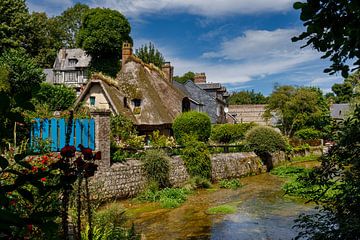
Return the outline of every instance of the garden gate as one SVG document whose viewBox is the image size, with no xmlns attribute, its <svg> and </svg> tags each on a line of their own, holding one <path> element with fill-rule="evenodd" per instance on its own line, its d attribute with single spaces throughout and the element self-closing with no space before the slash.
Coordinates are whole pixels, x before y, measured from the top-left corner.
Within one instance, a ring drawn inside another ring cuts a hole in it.
<svg viewBox="0 0 360 240">
<path fill-rule="evenodd" d="M 65 145 L 66 137 L 66 133 L 68 125 L 67 120 L 63 119 L 64 118 L 59 119 L 53 118 L 49 119 L 45 119 L 35 118 L 31 128 L 31 135 L 30 140 L 31 146 L 36 148 L 37 143 L 38 145 L 38 140 L 50 140 L 51 151 L 57 152 L 61 150 Z M 69 145 L 77 146 L 76 147 L 79 152 L 78 144 L 81 144 L 85 147 L 95 149 L 95 119 L 73 119 L 72 131 L 70 137 Z"/>
</svg>

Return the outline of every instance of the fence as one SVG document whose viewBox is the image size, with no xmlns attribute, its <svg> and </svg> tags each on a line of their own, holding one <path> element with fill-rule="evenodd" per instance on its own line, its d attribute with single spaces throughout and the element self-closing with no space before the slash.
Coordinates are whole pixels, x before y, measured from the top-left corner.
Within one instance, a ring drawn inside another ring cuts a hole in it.
<svg viewBox="0 0 360 240">
<path fill-rule="evenodd" d="M 59 151 L 65 146 L 66 136 L 66 132 L 68 125 L 67 121 L 64 119 L 43 119 L 35 118 L 31 128 L 31 134 L 30 138 L 31 142 L 31 146 L 36 149 L 39 140 L 50 140 L 51 151 Z M 95 119 L 74 119 L 70 136 L 69 145 L 77 146 L 77 150 L 80 150 L 77 145 L 81 144 L 85 147 L 88 147 L 95 150 Z"/>
</svg>

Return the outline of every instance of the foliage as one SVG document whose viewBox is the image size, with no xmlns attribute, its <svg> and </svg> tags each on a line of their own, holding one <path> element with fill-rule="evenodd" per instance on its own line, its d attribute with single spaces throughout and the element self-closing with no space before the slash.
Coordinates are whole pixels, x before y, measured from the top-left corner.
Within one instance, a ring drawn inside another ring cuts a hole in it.
<svg viewBox="0 0 360 240">
<path fill-rule="evenodd" d="M 158 190 L 156 182 L 149 185 L 149 186 L 146 190 L 137 196 L 137 200 L 149 202 L 159 202 L 161 207 L 166 208 L 176 208 L 180 206 L 181 204 L 187 200 L 187 195 L 191 193 L 190 191 L 184 188 L 165 188 L 161 190 Z"/>
<path fill-rule="evenodd" d="M 352 117 L 344 121 L 337 134 L 336 139 L 336 143 L 329 151 L 329 153 L 322 158 L 321 167 L 315 170 L 308 176 L 302 179 L 305 185 L 316 185 L 320 187 L 311 192 L 310 200 L 320 205 L 320 212 L 312 215 L 302 215 L 297 221 L 297 227 L 301 229 L 299 237 L 304 237 L 310 239 L 357 239 L 359 235 L 360 223 L 360 213 L 358 210 L 360 206 L 360 166 L 358 158 L 360 149 L 359 147 L 360 141 L 360 108 L 357 107 Z M 324 199 L 323 197 L 328 191 L 332 191 L 329 197 Z"/>
<path fill-rule="evenodd" d="M 240 124 L 223 124 L 213 125 L 211 131 L 211 140 L 215 141 L 219 143 L 231 143 L 239 141 L 244 139 L 245 135 L 246 132 L 254 126 L 254 124 L 250 123 L 242 123 Z"/>
<path fill-rule="evenodd" d="M 360 7 L 358 1 L 336 1 L 314 0 L 308 0 L 305 2 L 294 2 L 294 8 L 302 11 L 301 12 L 300 19 L 305 23 L 303 24 L 306 28 L 306 31 L 297 36 L 292 38 L 292 41 L 306 40 L 305 46 L 310 46 L 320 52 L 324 53 L 323 58 L 329 58 L 332 63 L 330 67 L 324 70 L 324 72 L 332 74 L 341 71 L 342 77 L 347 77 L 349 69 L 348 62 L 354 62 L 353 64 L 358 68 L 360 64 L 360 53 L 359 42 L 360 32 L 357 30 L 360 23 Z"/>
<path fill-rule="evenodd" d="M 183 187 L 190 190 L 192 190 L 201 188 L 205 188 L 206 189 L 211 187 L 212 186 L 211 182 L 207 179 L 199 176 L 194 176 L 196 177 L 191 177 L 187 184 Z"/>
<path fill-rule="evenodd" d="M 164 188 L 169 186 L 170 185 L 169 178 L 170 164 L 170 160 L 169 158 L 163 150 L 158 149 L 156 150 L 146 150 L 142 160 L 144 163 L 144 167 L 147 173 L 147 176 L 150 181 L 153 181 L 158 182 L 157 183 L 160 188 Z"/>
<path fill-rule="evenodd" d="M 25 3 L 25 0 L 2 0 L 0 4 L 0 20 L 1 24 L 0 33 L 1 38 L 0 39 L 0 55 L 4 53 L 7 49 L 14 48 L 23 47 L 27 37 L 27 33 L 29 22 L 29 15 L 28 10 Z"/>
<path fill-rule="evenodd" d="M 112 116 L 110 120 L 111 124 L 111 158 L 113 162 L 122 162 L 126 161 L 126 158 L 138 158 L 142 155 L 137 150 L 144 147 L 144 136 L 138 136 L 135 128 L 133 124 L 130 120 L 125 117 L 121 115 Z"/>
<path fill-rule="evenodd" d="M 56 220 L 62 213 L 63 225 L 63 237 L 67 238 L 67 221 L 68 215 L 67 211 L 68 195 L 72 188 L 71 186 L 77 179 L 80 175 L 86 178 L 93 176 L 97 166 L 93 162 L 94 159 L 99 159 L 99 154 L 94 155 L 86 149 L 82 152 L 83 156 L 78 158 L 71 164 L 69 159 L 75 157 L 75 148 L 67 146 L 61 150 L 61 158 L 53 154 L 48 154 L 40 156 L 32 156 L 25 158 L 26 155 L 15 155 L 13 159 L 8 160 L 0 156 L 1 169 L 0 174 L 0 193 L 1 205 L 0 232 L 10 238 L 30 237 L 29 236 L 49 239 L 53 239 L 57 234 L 59 227 Z M 62 202 L 59 201 L 59 195 L 62 195 Z"/>
<path fill-rule="evenodd" d="M 120 68 L 120 62 L 123 42 L 128 42 L 132 43 L 131 37 L 129 36 L 131 29 L 129 22 L 121 13 L 115 10 L 98 8 L 94 8 L 86 11 L 83 16 L 82 24 L 76 38 L 78 46 L 85 50 L 92 58 L 91 67 L 93 71 L 102 72 L 110 76 L 115 77 Z"/>
<path fill-rule="evenodd" d="M 185 82 L 189 80 L 194 81 L 195 75 L 195 73 L 190 71 L 186 73 L 182 76 L 175 76 L 174 75 L 173 80 L 178 82 L 181 83 L 187 83 Z"/>
<path fill-rule="evenodd" d="M 266 97 L 261 93 L 255 93 L 254 90 L 250 91 L 246 90 L 248 91 L 245 91 L 235 92 L 231 94 L 228 100 L 228 104 L 232 105 L 247 104 L 266 104 L 267 102 L 267 97 Z"/>
<path fill-rule="evenodd" d="M 110 122 L 111 120 L 111 135 L 113 139 L 119 140 L 123 139 L 125 140 L 129 138 L 130 138 L 131 135 L 137 134 L 136 130 L 131 120 L 121 115 L 117 115 L 115 116 L 111 116 Z"/>
<path fill-rule="evenodd" d="M 55 85 L 44 82 L 42 83 L 41 84 L 40 89 L 34 97 L 35 99 L 34 98 L 35 103 L 40 104 L 45 104 L 49 105 L 49 110 L 52 111 L 61 111 L 69 109 L 74 103 L 76 99 L 76 92 L 71 88 L 64 85 Z"/>
<path fill-rule="evenodd" d="M 63 12 L 62 12 L 60 16 L 55 17 L 56 21 L 61 23 L 61 28 L 64 33 L 64 47 L 69 48 L 73 48 L 77 47 L 76 40 L 77 35 L 82 25 L 82 19 L 87 11 L 89 10 L 89 8 L 86 4 L 78 3 L 77 3 L 73 6 L 68 8 Z"/>
<path fill-rule="evenodd" d="M 210 136 L 211 132 L 211 122 L 209 116 L 205 113 L 193 111 L 183 113 L 174 119 L 173 126 L 172 126 L 174 133 L 175 138 L 177 142 L 181 144 L 185 144 L 184 139 L 187 135 L 192 135 L 196 137 L 200 141 L 207 142 Z"/>
<path fill-rule="evenodd" d="M 231 214 L 236 212 L 236 207 L 231 205 L 224 204 L 222 205 L 221 205 L 209 208 L 206 212 L 208 214 L 214 215 L 217 214 Z"/>
<path fill-rule="evenodd" d="M 287 144 L 284 138 L 281 133 L 278 132 L 274 129 L 270 127 L 264 126 L 259 126 L 253 128 L 247 132 L 246 136 L 246 140 L 249 144 L 255 151 L 259 153 L 270 152 L 285 150 Z"/>
<path fill-rule="evenodd" d="M 299 130 L 294 133 L 294 136 L 299 138 L 303 140 L 311 140 L 318 139 L 322 137 L 322 133 L 318 130 L 311 128 L 304 128 Z"/>
<path fill-rule="evenodd" d="M 12 130 L 16 122 L 24 123 L 24 119 L 22 114 L 24 110 L 31 110 L 35 107 L 30 102 L 33 95 L 39 88 L 41 82 L 44 78 L 42 70 L 35 63 L 30 56 L 26 54 L 24 50 L 15 50 L 11 49 L 0 55 L 0 69 L 5 70 L 1 77 L 0 82 L 0 138 L 2 141 L 10 139 L 12 135 Z M 4 142 L 0 142 L 0 148 L 3 143 Z"/>
<path fill-rule="evenodd" d="M 183 160 L 189 174 L 191 177 L 199 176 L 207 179 L 211 179 L 211 163 L 210 156 L 209 152 L 205 143 L 199 141 L 193 136 L 189 136 L 184 139 L 185 144 L 185 148 L 182 150 L 181 157 Z"/>
<path fill-rule="evenodd" d="M 346 78 L 343 83 L 335 83 L 332 87 L 332 91 L 337 95 L 333 97 L 334 102 L 337 103 L 347 103 L 351 102 L 355 99 L 353 98 L 359 97 L 360 93 L 360 71 L 357 71 Z"/>
<path fill-rule="evenodd" d="M 240 188 L 242 185 L 239 180 L 240 179 L 222 179 L 224 180 L 220 180 L 219 184 L 220 188 L 231 189 L 235 190 L 236 189 Z"/>
<path fill-rule="evenodd" d="M 157 129 L 155 132 L 154 130 L 151 136 L 150 134 L 150 146 L 156 148 L 173 147 L 177 146 L 176 145 L 175 139 L 172 137 L 168 137 L 164 135 L 160 135 L 160 133 Z"/>
<path fill-rule="evenodd" d="M 151 63 L 161 69 L 165 61 L 164 57 L 163 56 L 159 51 L 160 50 L 156 49 L 153 43 L 149 42 L 149 45 L 146 44 L 141 46 L 139 49 L 136 49 L 135 54 L 135 55 L 139 58 L 145 63 L 149 64 Z"/>
<path fill-rule="evenodd" d="M 271 116 L 271 112 L 275 112 L 279 118 L 280 122 L 280 126 L 284 134 L 291 137 L 297 130 L 310 127 L 319 130 L 323 130 L 330 122 L 330 118 L 329 109 L 325 99 L 319 89 L 311 87 L 278 86 L 274 90 L 270 96 L 269 95 L 268 103 L 264 117 L 268 118 Z"/>
<path fill-rule="evenodd" d="M 121 208 L 118 204 L 114 203 L 106 206 L 106 207 L 99 210 L 95 212 L 94 217 L 94 234 L 93 239 L 104 240 L 120 239 L 127 240 L 125 239 L 134 240 L 141 238 L 135 233 L 133 229 L 128 229 L 124 227 L 126 219 L 125 214 L 125 210 Z M 88 224 L 82 233 L 81 239 L 85 240 L 89 239 L 88 232 L 89 227 Z"/>
</svg>

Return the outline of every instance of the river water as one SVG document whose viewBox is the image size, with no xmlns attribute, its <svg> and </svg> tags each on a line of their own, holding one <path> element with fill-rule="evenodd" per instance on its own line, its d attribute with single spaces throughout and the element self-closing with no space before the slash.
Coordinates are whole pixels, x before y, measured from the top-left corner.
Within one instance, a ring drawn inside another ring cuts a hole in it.
<svg viewBox="0 0 360 240">
<path fill-rule="evenodd" d="M 269 174 L 261 174 L 261 175 L 246 177 L 241 179 L 243 186 L 237 190 L 220 189 L 214 190 L 200 190 L 189 196 L 187 201 L 180 207 L 175 209 L 159 209 L 155 203 L 135 204 L 131 201 L 122 201 L 121 205 L 126 208 L 130 217 L 129 222 L 133 222 L 138 232 L 142 232 L 144 239 L 215 239 L 222 239 L 226 240 L 237 239 L 245 240 L 249 239 L 264 240 L 291 239 L 297 235 L 297 231 L 291 227 L 294 225 L 294 220 L 301 213 L 310 212 L 314 212 L 314 206 L 305 203 L 298 199 L 286 197 L 281 189 L 284 180 L 276 176 Z M 233 214 L 221 215 L 210 215 L 206 213 L 206 209 L 223 204 L 228 204 L 236 207 L 237 211 Z"/>
</svg>

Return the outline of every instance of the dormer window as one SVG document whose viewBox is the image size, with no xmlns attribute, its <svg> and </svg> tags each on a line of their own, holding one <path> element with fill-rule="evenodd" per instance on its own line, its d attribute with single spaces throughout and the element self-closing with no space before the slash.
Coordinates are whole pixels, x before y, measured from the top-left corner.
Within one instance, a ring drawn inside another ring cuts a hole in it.
<svg viewBox="0 0 360 240">
<path fill-rule="evenodd" d="M 136 107 L 140 107 L 141 105 L 141 99 L 133 99 L 132 102 L 133 106 Z"/>
<path fill-rule="evenodd" d="M 78 60 L 76 59 L 69 59 L 69 66 L 75 66 L 78 62 Z"/>
</svg>

